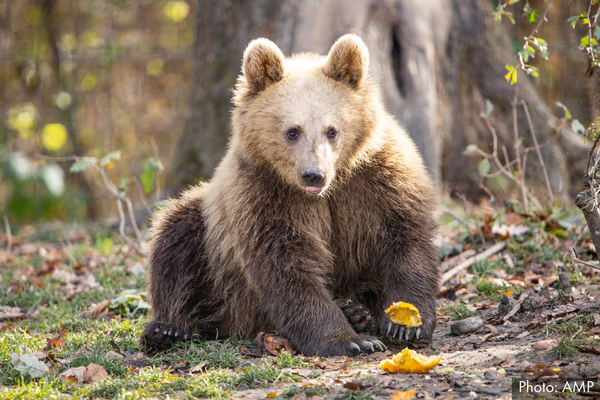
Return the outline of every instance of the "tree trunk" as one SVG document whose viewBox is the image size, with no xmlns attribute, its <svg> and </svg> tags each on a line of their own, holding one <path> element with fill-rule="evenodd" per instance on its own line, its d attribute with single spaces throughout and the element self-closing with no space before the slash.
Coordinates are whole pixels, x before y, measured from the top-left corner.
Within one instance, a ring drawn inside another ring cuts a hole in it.
<svg viewBox="0 0 600 400">
<path fill-rule="evenodd" d="M 504 79 L 505 65 L 516 63 L 507 34 L 502 26 L 493 22 L 491 2 L 475 0 L 356 0 L 350 6 L 344 0 L 272 0 L 235 2 L 199 0 L 195 49 L 195 72 L 189 117 L 178 147 L 170 180 L 171 194 L 199 178 L 209 178 L 224 153 L 229 134 L 230 91 L 240 70 L 243 49 L 251 39 L 262 36 L 272 39 L 285 54 L 308 52 L 326 54 L 333 42 L 344 33 L 352 32 L 361 36 L 369 48 L 372 74 L 379 84 L 388 109 L 406 128 L 417 144 L 430 171 L 442 192 L 442 181 L 450 193 L 478 194 L 477 182 L 472 176 L 480 160 L 462 155 L 467 145 L 474 144 L 487 151 L 491 150 L 491 135 L 480 114 L 485 108 L 485 100 L 489 99 L 495 106 L 491 121 L 499 135 L 499 141 L 508 148 L 509 158 L 514 159 L 514 144 L 512 102 L 517 88 L 519 98 L 526 102 L 531 113 L 538 141 L 544 143 L 556 134 L 547 122 L 556 119 L 539 97 L 527 76 L 520 73 L 516 86 L 509 86 Z M 553 191 L 568 193 L 574 162 L 585 163 L 587 148 L 571 130 L 562 129 L 559 137 L 542 148 Z M 532 144 L 524 113 L 520 108 L 517 125 L 525 147 Z M 529 156 L 526 178 L 544 182 L 536 158 Z"/>
</svg>

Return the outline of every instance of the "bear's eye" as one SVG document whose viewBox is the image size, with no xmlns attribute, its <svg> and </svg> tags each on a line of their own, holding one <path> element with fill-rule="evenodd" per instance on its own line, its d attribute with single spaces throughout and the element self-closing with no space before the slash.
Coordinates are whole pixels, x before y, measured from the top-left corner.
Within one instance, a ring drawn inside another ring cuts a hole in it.
<svg viewBox="0 0 600 400">
<path fill-rule="evenodd" d="M 332 139 L 336 137 L 337 133 L 337 131 L 333 128 L 329 128 L 328 132 L 327 134 L 328 138 Z"/>
<path fill-rule="evenodd" d="M 287 131 L 287 134 L 288 138 L 294 140 L 298 138 L 299 134 L 297 130 L 295 129 L 291 129 Z"/>
</svg>

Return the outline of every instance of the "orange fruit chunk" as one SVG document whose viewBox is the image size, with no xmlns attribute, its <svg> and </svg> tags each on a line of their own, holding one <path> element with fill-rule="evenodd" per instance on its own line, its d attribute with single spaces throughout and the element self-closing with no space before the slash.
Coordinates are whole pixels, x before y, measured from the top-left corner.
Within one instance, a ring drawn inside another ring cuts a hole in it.
<svg viewBox="0 0 600 400">
<path fill-rule="evenodd" d="M 435 366 L 441 361 L 442 357 L 441 355 L 428 357 L 418 353 L 416 351 L 405 348 L 402 352 L 395 355 L 391 360 L 387 359 L 382 361 L 380 368 L 386 372 L 395 373 L 409 373 L 422 374 L 427 372 Z"/>
<path fill-rule="evenodd" d="M 418 327 L 422 325 L 421 317 L 419 314 L 419 310 L 413 305 L 409 303 L 403 302 L 395 302 L 386 310 L 386 314 L 391 321 L 397 324 L 404 325 L 408 327 Z"/>
</svg>

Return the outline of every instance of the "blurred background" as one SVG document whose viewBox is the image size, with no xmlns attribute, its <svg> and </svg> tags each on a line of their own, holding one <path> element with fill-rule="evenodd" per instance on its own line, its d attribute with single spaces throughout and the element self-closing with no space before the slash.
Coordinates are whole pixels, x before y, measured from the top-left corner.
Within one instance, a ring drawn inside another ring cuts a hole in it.
<svg viewBox="0 0 600 400">
<path fill-rule="evenodd" d="M 240 70 L 243 48 L 254 37 L 265 36 L 275 41 L 286 55 L 298 51 L 326 52 L 340 34 L 352 31 L 363 36 L 371 52 L 372 72 L 381 85 L 389 110 L 409 128 L 444 196 L 464 194 L 474 203 L 486 196 L 478 187 L 477 164 L 462 154 L 467 145 L 490 146 L 489 132 L 479 117 L 488 98 L 493 102 L 500 140 L 512 141 L 512 111 L 510 103 L 516 91 L 504 79 L 506 63 L 517 64 L 515 55 L 535 27 L 522 12 L 514 12 L 515 25 L 505 17 L 500 24 L 493 22 L 492 13 L 498 1 L 427 0 L 412 6 L 409 1 L 358 1 L 354 6 L 334 1 L 269 1 L 51 0 L 4 0 L 0 2 L 0 213 L 13 224 L 55 221 L 85 221 L 118 215 L 115 202 L 107 198 L 108 191 L 95 171 L 70 172 L 72 161 L 55 159 L 74 155 L 101 158 L 111 152 L 121 152 L 102 166 L 115 186 L 128 193 L 134 208 L 143 215 L 151 205 L 200 178 L 209 178 L 225 147 L 228 138 L 231 89 Z M 554 116 L 562 118 L 565 112 L 554 103 L 560 100 L 585 127 L 594 119 L 583 73 L 586 57 L 577 47 L 585 28 L 580 24 L 574 30 L 566 19 L 588 10 L 586 1 L 554 1 L 537 35 L 549 42 L 548 61 L 538 56 L 529 63 L 539 67 L 539 79 L 519 74 L 518 93 L 531 105 L 540 140 L 557 136 L 547 123 Z M 553 189 L 569 201 L 583 175 L 568 157 L 582 158 L 572 145 L 554 137 L 555 148 L 545 147 L 549 169 L 555 169 Z M 543 13 L 550 2 L 542 0 L 530 0 L 530 6 Z M 532 159 L 529 180 L 537 182 L 536 162 Z M 499 194 L 511 193 L 501 182 L 495 188 Z M 410 73 L 410 62 L 415 62 L 419 73 Z M 530 137 L 525 129 L 520 135 Z"/>
</svg>

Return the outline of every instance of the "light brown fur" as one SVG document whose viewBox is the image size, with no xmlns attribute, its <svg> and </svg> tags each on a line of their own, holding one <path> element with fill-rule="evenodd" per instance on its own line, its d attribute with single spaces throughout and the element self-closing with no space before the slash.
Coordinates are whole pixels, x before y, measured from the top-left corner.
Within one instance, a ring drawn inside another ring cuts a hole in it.
<svg viewBox="0 0 600 400">
<path fill-rule="evenodd" d="M 431 241 L 435 226 L 431 214 L 436 198 L 415 144 L 386 111 L 368 74 L 368 53 L 363 41 L 354 35 L 345 35 L 336 42 L 327 57 L 303 54 L 286 59 L 272 42 L 261 38 L 250 43 L 244 55 L 244 75 L 240 77 L 234 99 L 233 134 L 228 151 L 210 183 L 191 190 L 162 210 L 154 220 L 150 276 L 150 288 L 154 317 L 142 336 L 142 342 L 151 347 L 165 347 L 193 333 L 207 339 L 237 333 L 250 338 L 260 331 L 277 330 L 301 352 L 311 355 L 350 355 L 382 345 L 374 338 L 356 333 L 333 299 L 350 298 L 364 303 L 378 321 L 380 335 L 429 340 L 436 323 L 435 300 L 439 279 L 435 249 Z M 391 323 L 382 313 L 394 301 L 408 301 L 420 308 L 424 322 L 422 329 L 404 329 Z M 314 185 L 306 183 L 307 168 L 324 174 L 316 195 L 308 192 Z M 290 129 L 299 135 L 291 140 Z"/>
</svg>

